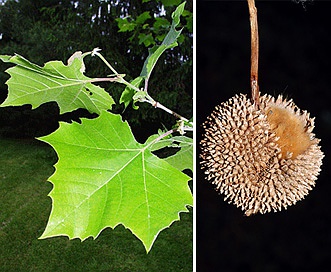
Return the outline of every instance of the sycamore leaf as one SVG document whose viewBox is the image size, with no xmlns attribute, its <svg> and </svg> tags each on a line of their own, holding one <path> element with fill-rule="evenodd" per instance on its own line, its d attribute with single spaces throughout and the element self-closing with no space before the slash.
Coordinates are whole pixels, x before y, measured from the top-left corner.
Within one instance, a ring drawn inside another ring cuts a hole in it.
<svg viewBox="0 0 331 272">
<path fill-rule="evenodd" d="M 176 30 L 176 28 L 180 22 L 180 17 L 184 10 L 185 2 L 178 6 L 176 10 L 172 14 L 172 24 L 169 31 L 165 37 L 161 45 L 157 45 L 153 47 L 149 50 L 149 54 L 144 63 L 140 76 L 131 81 L 134 86 L 139 87 L 144 79 L 148 80 L 151 74 L 153 69 L 161 55 L 168 49 L 172 48 L 177 46 L 177 40 L 181 33 L 181 30 Z M 124 103 L 125 109 L 129 105 L 136 91 L 131 88 L 126 87 L 122 94 L 120 99 L 120 103 Z M 138 109 L 137 103 L 133 103 L 133 108 Z M 166 26 L 168 26 L 168 20 L 164 20 L 167 22 Z M 141 39 L 141 42 L 145 42 L 145 40 Z M 142 36 L 139 38 L 147 38 Z M 159 18 L 155 19 L 158 20 Z"/>
<path fill-rule="evenodd" d="M 145 61 L 143 68 L 141 72 L 140 76 L 145 78 L 148 79 L 157 61 L 164 51 L 173 47 L 177 46 L 177 42 L 176 42 L 181 33 L 181 30 L 176 30 L 176 27 L 179 25 L 180 21 L 180 17 L 184 10 L 185 2 L 182 3 L 182 4 L 178 6 L 174 12 L 172 14 L 172 24 L 169 31 L 163 41 L 161 45 L 154 46 L 154 47 L 149 50 L 149 55 Z"/>
<path fill-rule="evenodd" d="M 151 145 L 151 151 L 155 151 L 161 149 L 165 147 L 171 147 L 180 148 L 180 150 L 173 155 L 172 155 L 163 159 L 176 168 L 181 171 L 185 169 L 189 169 L 193 171 L 193 139 L 185 136 L 176 136 L 172 137 L 170 136 L 163 139 Z M 155 134 L 148 138 L 147 142 L 152 142 L 161 134 Z"/>
<path fill-rule="evenodd" d="M 179 151 L 173 155 L 166 158 L 165 159 L 168 163 L 172 165 L 176 168 L 181 171 L 185 169 L 189 169 L 193 171 L 193 139 L 188 137 L 182 136 L 176 136 L 172 138 L 173 141 L 178 142 L 178 146 L 181 147 Z"/>
<path fill-rule="evenodd" d="M 129 87 L 126 87 L 124 91 L 122 93 L 120 98 L 119 103 L 124 103 L 125 108 L 127 107 L 132 100 L 134 95 L 136 91 L 133 89 Z M 133 85 L 139 88 L 140 85 L 143 80 L 143 78 L 142 77 L 138 77 L 136 78 L 130 82 Z M 134 104 L 133 103 L 133 108 L 136 109 L 140 108 Z"/>
<path fill-rule="evenodd" d="M 83 108 L 93 113 L 100 113 L 100 111 L 109 109 L 114 102 L 110 95 L 102 88 L 91 83 L 98 80 L 86 77 L 83 73 L 85 69 L 82 54 L 76 52 L 68 61 L 68 65 L 64 65 L 61 61 L 53 61 L 47 62 L 43 68 L 32 63 L 19 55 L 12 56 L 0 55 L 0 59 L 5 62 L 16 64 L 17 65 L 6 70 L 6 72 L 11 76 L 7 83 L 9 90 L 7 100 L 0 106 L 17 106 L 26 104 L 30 104 L 35 108 L 46 102 L 55 101 L 59 105 L 60 113 L 70 112 L 79 108 Z"/>
<path fill-rule="evenodd" d="M 136 142 L 127 123 L 121 121 L 121 117 L 102 110 L 100 117 L 91 120 L 83 119 L 82 124 L 74 123 L 70 124 L 61 123 L 59 129 L 53 133 L 39 139 L 50 144 L 57 152 L 59 159 L 56 165 L 56 172 L 50 177 L 50 181 L 54 186 L 50 194 L 53 202 L 53 206 L 47 226 L 41 238 L 65 235 L 70 238 L 79 238 L 83 240 L 90 236 L 97 237 L 103 229 L 109 227 L 114 228 L 121 223 L 142 241 L 147 251 L 151 249 L 152 244 L 161 230 L 169 226 L 174 221 L 179 219 L 179 212 L 187 212 L 186 205 L 192 205 L 192 195 L 187 183 L 190 178 L 166 162 L 152 154 L 150 148 L 152 143 L 142 144 Z"/>
</svg>

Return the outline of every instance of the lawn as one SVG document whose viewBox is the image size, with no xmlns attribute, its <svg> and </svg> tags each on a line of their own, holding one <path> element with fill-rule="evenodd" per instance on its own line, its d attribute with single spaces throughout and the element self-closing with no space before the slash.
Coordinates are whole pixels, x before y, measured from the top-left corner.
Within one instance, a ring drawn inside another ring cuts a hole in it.
<svg viewBox="0 0 331 272">
<path fill-rule="evenodd" d="M 53 165 L 57 159 L 55 154 L 51 147 L 35 140 L 24 140 L 0 139 L 0 271 L 32 271 L 36 272 L 59 271 L 140 271 L 158 272 L 185 271 L 192 271 L 193 246 L 192 241 L 193 234 L 192 227 L 192 213 L 181 213 L 181 221 L 173 223 L 171 227 L 161 232 L 149 254 L 147 254 L 141 242 L 128 230 L 121 226 L 116 227 L 115 230 L 109 229 L 104 230 L 96 240 L 90 238 L 83 242 L 77 239 L 70 240 L 66 237 L 58 237 L 42 240 L 38 239 L 45 228 L 51 208 L 51 199 L 47 196 L 53 186 L 46 180 L 54 170 Z"/>
</svg>

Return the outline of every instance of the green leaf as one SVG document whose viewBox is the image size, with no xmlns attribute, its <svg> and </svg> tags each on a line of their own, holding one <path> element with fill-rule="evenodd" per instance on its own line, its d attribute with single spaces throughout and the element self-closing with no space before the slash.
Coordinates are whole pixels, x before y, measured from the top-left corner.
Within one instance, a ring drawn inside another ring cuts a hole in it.
<svg viewBox="0 0 331 272">
<path fill-rule="evenodd" d="M 159 45 L 155 46 L 149 50 L 149 55 L 145 61 L 144 64 L 143 68 L 140 75 L 141 76 L 147 79 L 149 78 L 152 71 L 157 61 L 164 51 L 168 49 L 172 48 L 178 45 L 177 42 L 176 42 L 181 33 L 181 30 L 176 30 L 176 27 L 179 25 L 180 21 L 180 17 L 184 10 L 185 3 L 184 1 L 181 5 L 180 4 L 172 14 L 172 20 L 173 18 L 172 24 L 169 31 L 166 36 L 161 45 Z"/>
<path fill-rule="evenodd" d="M 152 35 L 152 34 L 148 33 L 150 34 L 140 33 L 138 36 L 139 40 L 139 44 L 143 44 L 142 43 L 146 46 L 144 47 L 149 47 L 151 45 L 155 44 L 155 41 Z"/>
<path fill-rule="evenodd" d="M 185 169 L 189 169 L 193 171 L 193 139 L 185 136 L 176 136 L 172 138 L 173 141 L 178 142 L 178 146 L 181 147 L 179 151 L 173 155 L 166 158 L 165 159 L 167 162 L 176 168 L 181 171 Z"/>
<path fill-rule="evenodd" d="M 131 230 L 143 243 L 148 253 L 160 231 L 170 226 L 175 220 L 179 220 L 179 212 L 187 212 L 186 205 L 192 205 L 192 195 L 188 186 L 189 177 L 178 170 L 165 161 L 152 154 L 150 150 L 151 142 L 144 144 L 136 142 L 127 123 L 121 121 L 121 117 L 102 110 L 100 117 L 91 120 L 83 119 L 82 124 L 74 123 L 70 124 L 61 123 L 59 129 L 50 135 L 39 139 L 51 145 L 57 152 L 59 159 L 55 166 L 57 171 L 50 177 L 50 181 L 54 186 L 50 194 L 53 202 L 53 206 L 47 226 L 41 238 L 65 235 L 71 239 L 75 238 L 86 239 L 90 236 L 97 237 L 103 229 L 108 227 L 115 228 L 120 223 Z"/>
<path fill-rule="evenodd" d="M 133 97 L 134 102 L 135 101 L 140 100 L 146 98 L 147 94 L 145 91 L 137 91 Z"/>
<path fill-rule="evenodd" d="M 122 93 L 120 98 L 119 103 L 124 103 L 125 108 L 129 105 L 132 100 L 134 95 L 136 91 L 133 89 L 129 87 L 126 87 L 124 91 Z M 143 78 L 142 77 L 138 77 L 136 78 L 130 82 L 133 85 L 138 88 L 143 80 Z M 135 109 L 137 109 L 140 107 L 133 105 L 134 110 Z"/>
<path fill-rule="evenodd" d="M 186 18 L 186 27 L 188 30 L 188 31 L 192 33 L 193 31 L 193 16 L 192 12 L 185 10 L 184 11 L 182 15 L 182 16 Z"/>
<path fill-rule="evenodd" d="M 157 61 L 164 51 L 173 47 L 177 45 L 176 41 L 180 35 L 181 30 L 177 31 L 176 28 L 180 22 L 180 17 L 184 10 L 185 2 L 183 2 L 172 14 L 173 21 L 170 29 L 163 41 L 161 45 L 155 46 L 149 50 L 149 55 L 145 61 L 140 76 L 136 78 L 131 82 L 134 86 L 139 87 L 141 83 L 144 79 L 148 79 Z M 120 99 L 120 103 L 124 103 L 125 107 L 126 108 L 132 100 L 136 90 L 126 87 L 122 94 Z M 151 34 L 147 35 L 140 32 L 139 39 L 139 43 L 145 43 L 143 44 L 148 45 L 155 42 Z M 166 28 L 169 24 L 168 20 L 156 18 L 156 22 L 160 22 L 167 23 Z M 133 108 L 138 110 L 138 105 L 137 107 L 133 102 Z M 157 35 L 158 39 L 162 37 Z M 160 25 L 157 26 L 160 27 Z"/>
<path fill-rule="evenodd" d="M 163 139 L 152 144 L 151 143 L 150 151 L 155 151 L 161 149 L 165 147 L 176 147 L 176 148 L 180 147 L 180 150 L 173 155 L 163 159 L 176 168 L 181 171 L 185 169 L 189 169 L 193 171 L 193 139 L 185 136 L 176 136 L 172 137 L 170 136 Z M 162 131 L 161 133 L 150 136 L 146 142 L 153 142 L 156 138 L 162 134 Z"/>
<path fill-rule="evenodd" d="M 141 24 L 145 23 L 145 21 L 151 18 L 152 18 L 149 11 L 145 11 L 136 18 L 136 23 Z"/>
<path fill-rule="evenodd" d="M 166 19 L 161 17 L 157 17 L 156 16 L 155 21 L 153 25 L 153 28 L 157 29 L 164 28 L 168 28 L 170 25 L 169 21 Z"/>
<path fill-rule="evenodd" d="M 5 62 L 16 64 L 17 65 L 6 70 L 6 72 L 11 76 L 7 83 L 9 90 L 8 97 L 1 106 L 17 106 L 26 104 L 30 104 L 35 108 L 46 102 L 55 101 L 59 105 L 60 113 L 69 112 L 81 108 L 86 109 L 92 113 L 100 113 L 100 111 L 109 109 L 114 102 L 107 92 L 102 88 L 93 84 L 95 80 L 87 77 L 83 74 L 85 68 L 82 55 L 76 52 L 68 61 L 68 65 L 64 65 L 61 61 L 53 61 L 47 62 L 43 68 L 32 63 L 19 55 L 11 56 L 0 55 L 0 59 Z"/>
<path fill-rule="evenodd" d="M 136 23 L 134 22 L 130 22 L 129 23 L 128 18 L 118 18 L 114 20 L 117 22 L 119 30 L 119 32 L 129 32 L 134 30 L 136 26 Z"/>
<path fill-rule="evenodd" d="M 159 134 L 154 134 L 149 137 L 146 141 L 147 142 L 145 143 L 150 145 L 149 149 L 150 151 L 154 151 L 167 147 L 171 146 L 173 143 L 171 134 L 166 137 L 164 137 L 160 140 L 156 141 L 155 140 L 163 134 L 166 132 L 161 130 L 157 133 Z"/>
<path fill-rule="evenodd" d="M 182 0 L 161 0 L 162 4 L 165 6 L 175 6 L 179 5 Z"/>
</svg>

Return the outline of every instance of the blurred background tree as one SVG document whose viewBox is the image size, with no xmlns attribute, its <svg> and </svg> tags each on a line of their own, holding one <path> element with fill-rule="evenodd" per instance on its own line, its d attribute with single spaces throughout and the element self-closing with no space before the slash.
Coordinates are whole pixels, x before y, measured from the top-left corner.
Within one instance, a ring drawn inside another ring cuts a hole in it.
<svg viewBox="0 0 331 272">
<path fill-rule="evenodd" d="M 12 55 L 18 53 L 33 62 L 42 65 L 49 60 L 60 60 L 64 62 L 76 51 L 90 51 L 96 47 L 100 47 L 106 59 L 110 61 L 118 72 L 126 74 L 126 78 L 130 80 L 139 75 L 145 59 L 148 55 L 148 47 L 161 43 L 171 24 L 171 13 L 182 0 L 164 0 L 160 1 L 150 0 L 125 0 L 121 1 L 103 0 L 64 1 L 54 0 L 47 1 L 35 0 L 7 0 L 0 3 L 0 54 Z M 167 51 L 160 59 L 149 83 L 149 89 L 153 98 L 166 105 L 173 110 L 188 118 L 192 116 L 193 63 L 192 40 L 192 18 L 193 1 L 189 0 L 186 4 L 181 24 L 184 29 L 180 38 L 179 46 Z M 74 114 L 60 116 L 55 103 L 49 103 L 32 111 L 30 106 L 0 108 L 0 135 L 12 137 L 31 137 L 44 135 L 57 128 L 59 120 L 70 120 L 89 115 L 85 112 L 79 111 Z M 129 107 L 123 112 L 123 107 L 117 105 L 114 111 L 123 113 L 123 117 L 129 121 L 137 138 L 144 138 L 144 134 L 154 132 L 163 125 L 169 129 L 174 122 L 174 118 L 159 110 L 152 109 L 150 105 L 142 104 L 142 110 L 136 111 Z M 102 77 L 111 73 L 97 58 L 86 58 L 87 75 L 91 77 Z M 10 77 L 4 72 L 9 66 L 0 62 L 0 103 L 4 101 L 7 95 L 7 87 L 4 82 Z M 124 89 L 122 85 L 116 84 L 107 84 L 102 86 L 118 101 L 121 93 Z"/>
</svg>

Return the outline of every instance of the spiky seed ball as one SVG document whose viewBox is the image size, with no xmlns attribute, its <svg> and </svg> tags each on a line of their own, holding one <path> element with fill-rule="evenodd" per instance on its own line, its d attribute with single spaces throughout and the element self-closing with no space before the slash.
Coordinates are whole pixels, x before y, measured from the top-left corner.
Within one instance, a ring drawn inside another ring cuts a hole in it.
<svg viewBox="0 0 331 272">
<path fill-rule="evenodd" d="M 309 117 L 309 113 L 300 110 L 292 101 L 288 101 L 280 96 L 276 99 L 269 95 L 260 96 L 260 104 L 258 108 L 243 94 L 235 96 L 228 101 L 216 107 L 203 125 L 204 133 L 201 143 L 201 164 L 207 177 L 225 197 L 226 202 L 233 203 L 244 211 L 247 216 L 257 213 L 275 212 L 294 204 L 305 197 L 314 186 L 322 164 L 323 153 L 318 145 L 319 141 L 312 132 L 314 127 L 314 119 Z"/>
</svg>

